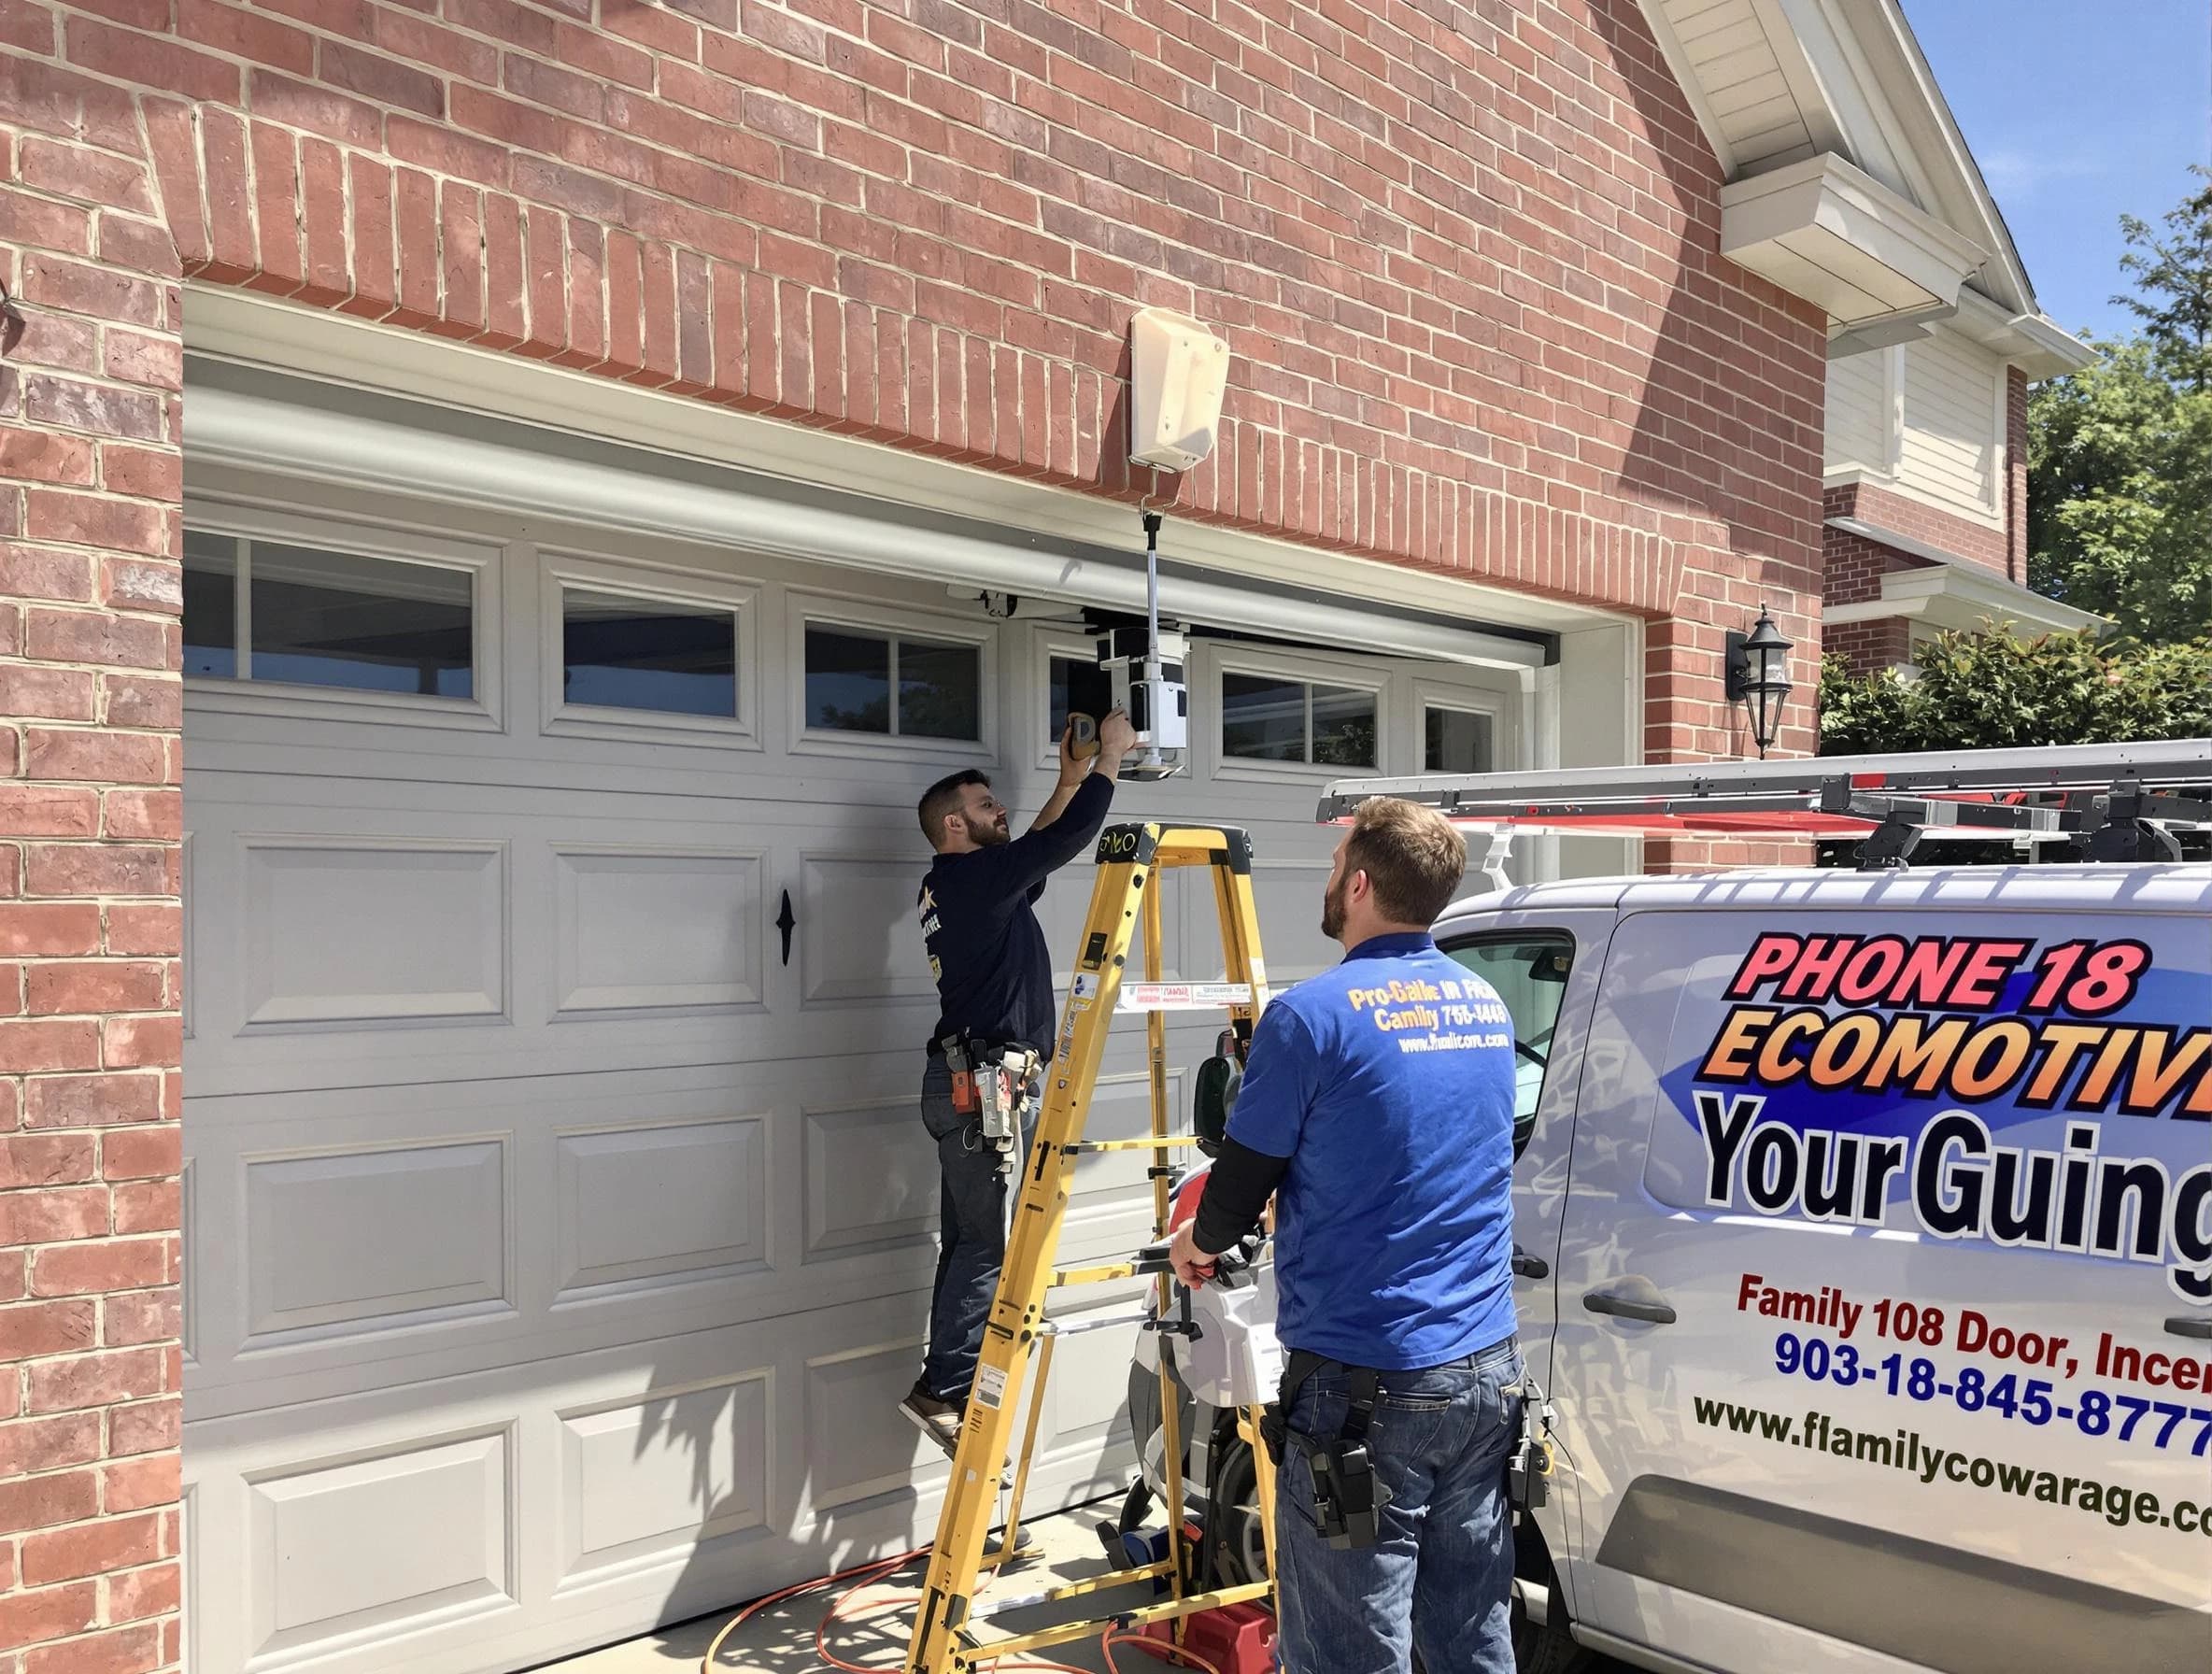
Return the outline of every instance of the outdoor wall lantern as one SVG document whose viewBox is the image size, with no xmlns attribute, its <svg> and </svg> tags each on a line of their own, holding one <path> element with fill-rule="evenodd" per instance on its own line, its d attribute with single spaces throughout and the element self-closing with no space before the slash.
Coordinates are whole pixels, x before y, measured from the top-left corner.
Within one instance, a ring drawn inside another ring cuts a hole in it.
<svg viewBox="0 0 2212 1674">
<path fill-rule="evenodd" d="M 1750 634 L 1729 632 L 1725 640 L 1725 697 L 1730 701 L 1746 702 L 1752 737 L 1762 759 L 1779 734 L 1783 709 L 1793 687 L 1787 675 L 1787 656 L 1794 644 L 1784 639 L 1764 605 Z"/>
</svg>

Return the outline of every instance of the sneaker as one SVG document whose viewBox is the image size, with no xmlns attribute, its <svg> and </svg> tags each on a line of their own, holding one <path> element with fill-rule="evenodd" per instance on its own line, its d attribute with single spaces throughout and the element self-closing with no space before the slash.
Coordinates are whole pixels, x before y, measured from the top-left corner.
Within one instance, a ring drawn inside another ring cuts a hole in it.
<svg viewBox="0 0 2212 1674">
<path fill-rule="evenodd" d="M 937 1398 L 919 1380 L 900 1403 L 900 1411 L 928 1437 L 949 1454 L 955 1451 L 964 1416 L 964 1406 Z"/>
</svg>

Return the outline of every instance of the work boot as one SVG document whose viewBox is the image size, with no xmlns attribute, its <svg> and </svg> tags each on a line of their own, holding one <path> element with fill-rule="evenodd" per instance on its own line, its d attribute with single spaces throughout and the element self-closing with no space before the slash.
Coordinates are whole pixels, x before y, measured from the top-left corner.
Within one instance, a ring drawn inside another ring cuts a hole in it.
<svg viewBox="0 0 2212 1674">
<path fill-rule="evenodd" d="M 949 1454 L 955 1451 L 960 1427 L 964 1418 L 964 1406 L 938 1398 L 929 1391 L 919 1380 L 900 1403 L 900 1411 L 928 1437 Z"/>
</svg>

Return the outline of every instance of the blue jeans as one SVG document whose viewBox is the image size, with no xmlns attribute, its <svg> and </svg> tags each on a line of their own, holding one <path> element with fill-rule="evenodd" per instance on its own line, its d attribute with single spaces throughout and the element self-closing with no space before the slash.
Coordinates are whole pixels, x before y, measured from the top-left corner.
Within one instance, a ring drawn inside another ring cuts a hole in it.
<svg viewBox="0 0 2212 1674">
<path fill-rule="evenodd" d="M 937 1145 L 941 1170 L 941 1244 L 932 1294 L 928 1346 L 921 1379 L 928 1393 L 957 1405 L 967 1402 L 1004 1256 L 1008 1183 L 1000 1172 L 1001 1154 L 984 1143 L 979 1116 L 954 1109 L 950 1072 L 942 1057 L 931 1056 L 925 1073 L 920 1101 L 923 1123 Z M 1031 1086 L 1030 1114 L 1025 1120 L 1019 1158 L 1026 1158 L 1034 1126 L 1036 1084 Z"/>
<path fill-rule="evenodd" d="M 1359 1550 L 1332 1550 L 1312 1524 L 1312 1479 L 1297 1435 L 1290 1438 L 1278 1482 L 1277 1551 L 1281 1613 L 1278 1658 L 1283 1674 L 1405 1674 L 1417 1649 L 1426 1674 L 1514 1674 L 1509 1611 L 1515 1549 L 1506 1487 L 1507 1465 L 1521 1426 L 1518 1344 L 1510 1341 L 1466 1359 L 1423 1371 L 1385 1372 L 1367 1439 L 1378 1481 L 1390 1491 L 1376 1545 Z M 1340 1434 L 1348 1408 L 1348 1371 L 1332 1363 L 1314 1373 L 1296 1397 L 1288 1421 L 1291 1430 L 1326 1439 Z"/>
</svg>

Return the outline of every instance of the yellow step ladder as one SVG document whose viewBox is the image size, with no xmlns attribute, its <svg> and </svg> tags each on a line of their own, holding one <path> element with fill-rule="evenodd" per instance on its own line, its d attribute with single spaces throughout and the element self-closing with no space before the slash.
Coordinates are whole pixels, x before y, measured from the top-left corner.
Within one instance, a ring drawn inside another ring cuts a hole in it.
<svg viewBox="0 0 2212 1674">
<path fill-rule="evenodd" d="M 984 1577 L 1018 1552 L 1020 1515 L 1056 1336 L 1044 1301 L 1052 1289 L 1155 1276 L 1159 1316 L 1168 1317 L 1172 1280 L 1158 1251 L 1116 1263 L 1064 1270 L 1054 1265 L 1071 1184 L 1081 1156 L 1120 1150 L 1152 1150 L 1156 1243 L 1168 1238 L 1170 1150 L 1196 1143 L 1193 1136 L 1170 1133 L 1165 1011 L 1221 1005 L 1244 1041 L 1267 998 L 1246 834 L 1236 828 L 1145 823 L 1111 826 L 1099 835 L 1097 875 L 1042 1107 L 1024 1170 L 1003 1264 L 904 1667 L 907 1674 L 973 1674 L 1001 1658 L 1017 1657 L 1116 1627 L 1134 1628 L 1245 1600 L 1272 1599 L 1272 1580 L 1195 1593 L 1184 1535 L 1183 1442 L 1167 1353 L 1160 1355 L 1168 1552 L 1167 1558 L 979 1610 L 974 1596 Z M 1162 985 L 1160 873 L 1184 867 L 1208 869 L 1214 885 L 1227 975 L 1221 984 Z M 1125 1000 L 1147 1015 L 1152 1123 L 1149 1138 L 1096 1141 L 1084 1138 L 1110 1029 Z M 1167 1582 L 1168 1596 L 1158 1601 L 1006 1638 L 979 1639 L 974 1630 L 993 1613 L 1056 1603 L 1156 1580 Z M 1274 1471 L 1258 1434 L 1259 1407 L 1242 1409 L 1238 1427 L 1254 1454 L 1269 1575 L 1273 1573 Z M 1000 1542 L 985 1551 L 1031 1361 L 1036 1376 Z M 1125 991 L 1127 966 L 1141 931 L 1145 978 Z"/>
</svg>

